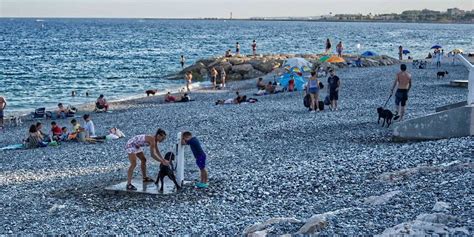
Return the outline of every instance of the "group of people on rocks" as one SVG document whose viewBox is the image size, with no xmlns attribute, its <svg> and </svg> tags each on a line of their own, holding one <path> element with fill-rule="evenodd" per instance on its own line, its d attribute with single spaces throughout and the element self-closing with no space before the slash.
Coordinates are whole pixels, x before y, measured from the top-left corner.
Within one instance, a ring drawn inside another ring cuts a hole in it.
<svg viewBox="0 0 474 237">
<path fill-rule="evenodd" d="M 338 41 L 340 42 L 336 45 L 336 52 L 338 57 L 342 57 L 342 53 L 344 49 L 344 47 L 342 41 Z M 327 38 L 325 45 L 325 53 L 323 54 L 329 54 L 331 51 L 332 45 L 329 38 Z"/>
</svg>

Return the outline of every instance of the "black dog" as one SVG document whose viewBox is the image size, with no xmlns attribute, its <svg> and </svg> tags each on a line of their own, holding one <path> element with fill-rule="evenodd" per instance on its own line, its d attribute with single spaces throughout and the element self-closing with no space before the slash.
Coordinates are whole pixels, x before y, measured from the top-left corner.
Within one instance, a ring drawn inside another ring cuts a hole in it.
<svg viewBox="0 0 474 237">
<path fill-rule="evenodd" d="M 178 190 L 182 189 L 181 188 L 177 182 L 174 172 L 172 168 L 173 166 L 172 161 L 175 160 L 175 156 L 174 153 L 170 152 L 168 152 L 167 154 L 166 152 L 164 159 L 169 161 L 169 166 L 167 166 L 160 164 L 160 168 L 157 179 L 156 178 L 155 184 L 158 184 L 159 181 L 161 185 L 160 189 L 161 193 L 163 190 L 164 184 L 163 186 L 164 181 L 164 177 L 168 176 L 173 182 Z"/>
<path fill-rule="evenodd" d="M 157 91 L 158 90 L 147 90 L 145 93 L 148 95 L 146 96 L 150 96 L 150 94 L 153 95 L 155 95 Z"/>
<path fill-rule="evenodd" d="M 387 129 L 389 127 L 392 121 L 393 116 L 394 116 L 393 114 L 390 110 L 386 109 L 382 108 L 384 107 L 381 107 L 377 108 L 378 118 L 378 125 L 382 117 L 383 121 L 382 127 L 384 127 L 386 121 L 387 125 Z"/>
<path fill-rule="evenodd" d="M 445 72 L 439 71 L 441 72 L 437 72 L 437 77 L 439 80 L 441 76 L 443 79 L 445 75 L 448 75 L 448 71 L 443 71 Z"/>
</svg>

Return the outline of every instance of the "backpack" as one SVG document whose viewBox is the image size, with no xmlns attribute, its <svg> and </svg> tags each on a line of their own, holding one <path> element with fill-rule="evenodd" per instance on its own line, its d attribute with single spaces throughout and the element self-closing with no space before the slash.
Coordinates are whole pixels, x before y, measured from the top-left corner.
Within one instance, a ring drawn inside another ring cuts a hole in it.
<svg viewBox="0 0 474 237">
<path fill-rule="evenodd" d="M 311 98 L 309 94 L 306 94 L 304 97 L 303 102 L 305 107 L 308 108 L 310 107 L 310 104 Z"/>
</svg>

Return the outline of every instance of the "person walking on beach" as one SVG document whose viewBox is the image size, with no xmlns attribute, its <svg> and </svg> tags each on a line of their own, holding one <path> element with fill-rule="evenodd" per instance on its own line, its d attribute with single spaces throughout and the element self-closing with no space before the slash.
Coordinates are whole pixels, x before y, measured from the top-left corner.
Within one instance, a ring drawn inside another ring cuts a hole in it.
<svg viewBox="0 0 474 237">
<path fill-rule="evenodd" d="M 316 72 L 312 70 L 311 75 L 306 88 L 306 93 L 310 95 L 310 106 L 309 111 L 312 112 L 319 111 L 318 105 L 319 99 L 319 88 L 320 90 L 319 84 L 319 80 L 317 79 Z"/>
<path fill-rule="evenodd" d="M 436 64 L 437 68 L 440 68 L 441 66 L 442 55 L 440 50 L 438 49 L 436 49 L 435 52 L 435 56 Z"/>
<path fill-rule="evenodd" d="M 252 48 L 253 56 L 256 56 L 257 45 L 256 40 L 253 40 L 253 42 L 251 46 Z"/>
<path fill-rule="evenodd" d="M 193 137 L 192 133 L 188 131 L 182 133 L 181 144 L 184 145 L 189 145 L 192 152 L 196 160 L 196 164 L 200 170 L 200 182 L 197 182 L 196 185 L 197 188 L 208 188 L 209 184 L 208 183 L 208 173 L 206 169 L 206 155 L 201 146 L 201 145 L 199 141 L 196 137 Z"/>
<path fill-rule="evenodd" d="M 341 40 L 337 45 L 336 48 L 337 53 L 339 57 L 342 57 L 343 45 Z"/>
<path fill-rule="evenodd" d="M 216 69 L 215 68 L 214 66 L 210 71 L 211 79 L 211 80 L 212 83 L 215 90 L 217 83 L 217 79 L 218 73 Z"/>
<path fill-rule="evenodd" d="M 181 55 L 180 62 L 182 69 L 184 68 L 185 60 L 185 59 L 184 55 Z"/>
<path fill-rule="evenodd" d="M 126 144 L 125 149 L 128 154 L 130 165 L 127 174 L 127 183 L 126 190 L 138 190 L 132 183 L 133 172 L 136 166 L 137 159 L 140 159 L 141 163 L 141 171 L 144 183 L 151 182 L 155 181 L 147 176 L 146 158 L 143 151 L 142 147 L 150 146 L 150 151 L 151 157 L 155 160 L 166 166 L 169 165 L 169 162 L 163 158 L 160 152 L 158 145 L 166 139 L 166 133 L 163 129 L 158 129 L 155 135 L 148 135 L 144 134 L 135 136 L 130 139 Z"/>
<path fill-rule="evenodd" d="M 226 83 L 226 73 L 224 67 L 222 67 L 221 70 L 221 87 L 225 88 L 226 86 L 225 81 Z"/>
<path fill-rule="evenodd" d="M 395 87 L 397 87 L 397 90 L 395 94 L 395 102 L 397 111 L 394 117 L 394 120 L 400 119 L 400 121 L 403 120 L 406 108 L 406 103 L 408 99 L 408 93 L 411 88 L 412 84 L 411 78 L 412 78 L 411 74 L 406 71 L 407 70 L 407 66 L 403 63 L 400 67 L 401 71 L 397 73 L 395 80 L 389 94 L 393 94 Z"/>
<path fill-rule="evenodd" d="M 187 92 L 190 92 L 190 86 L 192 82 L 192 73 L 193 72 L 189 71 L 185 73 L 186 88 Z"/>
<path fill-rule="evenodd" d="M 6 99 L 4 97 L 0 96 L 0 128 L 3 129 L 4 127 L 4 111 L 7 105 Z"/>
<path fill-rule="evenodd" d="M 236 44 L 236 55 L 240 55 L 240 45 L 238 41 Z"/>
<path fill-rule="evenodd" d="M 398 49 L 399 50 L 398 54 L 399 56 L 399 60 L 403 60 L 403 47 L 400 45 Z"/>
<path fill-rule="evenodd" d="M 330 70 L 330 75 L 328 79 L 328 88 L 330 103 L 331 101 L 330 108 L 331 110 L 336 111 L 337 109 L 338 103 L 337 105 L 339 91 L 340 89 L 340 78 L 338 77 L 333 69 Z"/>
<path fill-rule="evenodd" d="M 328 54 L 330 51 L 332 46 L 330 41 L 329 38 L 327 38 L 325 46 L 325 54 Z"/>
</svg>

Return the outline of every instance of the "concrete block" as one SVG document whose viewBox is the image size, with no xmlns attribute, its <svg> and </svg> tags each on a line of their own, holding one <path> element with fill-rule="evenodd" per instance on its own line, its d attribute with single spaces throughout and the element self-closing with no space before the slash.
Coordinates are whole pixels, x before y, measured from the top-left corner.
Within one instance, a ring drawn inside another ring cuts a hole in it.
<svg viewBox="0 0 474 237">
<path fill-rule="evenodd" d="M 150 183 L 143 183 L 141 179 L 133 179 L 132 184 L 138 189 L 135 191 L 126 190 L 127 181 L 126 181 L 113 185 L 106 187 L 105 190 L 115 194 L 122 194 L 133 193 L 137 194 L 160 195 L 166 195 L 176 193 L 175 184 L 167 177 L 165 177 L 164 182 L 164 188 L 163 192 L 159 192 L 160 184 L 156 184 L 152 182 Z"/>
<path fill-rule="evenodd" d="M 468 80 L 453 80 L 451 81 L 450 82 L 450 86 L 457 87 L 461 87 L 468 88 Z"/>
<path fill-rule="evenodd" d="M 452 109 L 462 107 L 467 105 L 467 101 L 463 101 L 461 102 L 460 102 L 452 104 L 439 107 L 436 108 L 436 112 L 439 112 Z"/>
<path fill-rule="evenodd" d="M 420 140 L 443 139 L 447 138 L 471 136 L 474 135 L 474 104 L 464 106 L 435 113 L 422 117 L 408 120 L 396 123 L 393 128 L 393 137 L 395 141 L 414 140 Z"/>
</svg>

